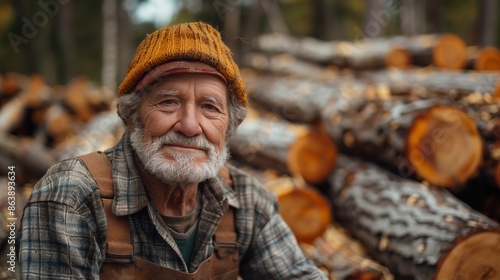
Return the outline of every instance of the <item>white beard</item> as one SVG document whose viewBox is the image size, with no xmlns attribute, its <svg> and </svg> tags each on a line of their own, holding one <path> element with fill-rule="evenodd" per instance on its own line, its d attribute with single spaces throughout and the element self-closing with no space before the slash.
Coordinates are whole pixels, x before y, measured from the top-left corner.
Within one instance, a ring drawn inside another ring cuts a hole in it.
<svg viewBox="0 0 500 280">
<path fill-rule="evenodd" d="M 171 131 L 160 137 L 153 139 L 153 143 L 147 143 L 144 138 L 143 128 L 136 126 L 130 136 L 131 144 L 137 154 L 145 169 L 163 183 L 168 184 L 184 185 L 202 182 L 207 179 L 215 177 L 226 161 L 229 154 L 227 144 L 220 152 L 203 136 L 191 137 L 187 137 L 181 134 Z M 165 159 L 160 150 L 162 146 L 168 144 L 178 144 L 187 145 L 204 150 L 208 155 L 208 160 L 200 164 L 193 164 L 196 157 L 191 154 L 173 151 L 168 152 L 175 160 Z"/>
</svg>

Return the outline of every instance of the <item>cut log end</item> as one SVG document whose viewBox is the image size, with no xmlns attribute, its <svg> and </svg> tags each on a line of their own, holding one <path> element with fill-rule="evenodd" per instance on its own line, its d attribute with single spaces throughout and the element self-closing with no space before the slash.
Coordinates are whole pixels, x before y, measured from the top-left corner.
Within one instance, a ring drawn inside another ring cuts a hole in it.
<svg viewBox="0 0 500 280">
<path fill-rule="evenodd" d="M 498 82 L 497 83 L 493 91 L 493 92 L 492 96 L 496 99 L 500 99 L 500 81 Z"/>
<path fill-rule="evenodd" d="M 456 244 L 445 257 L 440 260 L 435 278 L 436 280 L 447 279 L 498 279 L 500 276 L 500 268 L 498 265 L 500 262 L 500 231 L 485 231 L 470 235 Z"/>
<path fill-rule="evenodd" d="M 277 188 L 275 186 L 273 191 L 276 195 L 280 206 L 280 212 L 283 218 L 294 234 L 298 242 L 312 244 L 316 239 L 324 234 L 331 222 L 331 209 L 326 199 L 319 193 L 310 187 L 295 187 L 289 179 L 287 183 Z"/>
<path fill-rule="evenodd" d="M 411 65 L 412 62 L 411 55 L 408 51 L 408 50 L 401 48 L 394 48 L 390 50 L 385 59 L 385 62 L 387 67 L 400 68 L 405 68 Z"/>
<path fill-rule="evenodd" d="M 480 50 L 476 59 L 474 63 L 474 69 L 480 71 L 500 71 L 500 50 L 499 50 L 495 47 L 485 47 Z"/>
<path fill-rule="evenodd" d="M 483 145 L 481 137 L 476 128 L 474 120 L 469 117 L 466 113 L 456 108 L 445 106 L 435 106 L 418 118 L 416 120 L 408 132 L 406 156 L 408 160 L 414 168 L 418 176 L 433 185 L 437 186 L 450 188 L 462 185 L 475 174 L 481 162 Z"/>
<path fill-rule="evenodd" d="M 459 69 L 463 69 L 467 62 L 467 55 L 466 46 L 463 40 L 459 37 L 455 35 L 451 34 L 445 34 L 440 37 L 433 51 L 433 60 L 436 67 L 441 68 L 453 70 Z"/>
<path fill-rule="evenodd" d="M 298 138 L 290 147 L 287 160 L 287 164 L 291 174 L 300 176 L 307 182 L 313 184 L 320 183 L 326 180 L 333 170 L 335 166 L 337 154 L 337 150 L 335 145 L 331 139 L 327 135 L 317 132 L 312 132 Z"/>
</svg>

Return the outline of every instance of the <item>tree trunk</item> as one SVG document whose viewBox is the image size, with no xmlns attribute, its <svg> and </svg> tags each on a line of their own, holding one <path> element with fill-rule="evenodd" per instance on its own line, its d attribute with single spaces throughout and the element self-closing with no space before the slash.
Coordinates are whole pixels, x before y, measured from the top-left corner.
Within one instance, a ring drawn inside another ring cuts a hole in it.
<svg viewBox="0 0 500 280">
<path fill-rule="evenodd" d="M 407 36 L 411 36 L 425 33 L 425 27 L 426 23 L 424 10 L 425 12 L 426 0 L 401 0 L 401 29 L 403 34 Z"/>
<path fill-rule="evenodd" d="M 478 21 L 477 28 L 478 40 L 478 45 L 483 46 L 494 46 L 497 44 L 496 39 L 497 32 L 496 31 L 497 26 L 498 6 L 498 1 L 492 0 L 480 0 L 479 2 L 478 15 L 477 19 Z"/>
<path fill-rule="evenodd" d="M 58 70 L 59 82 L 65 84 L 77 74 L 75 51 L 75 46 L 73 41 L 74 35 L 73 24 L 72 24 L 74 2 L 69 2 L 64 5 L 60 5 L 60 10 L 57 18 L 58 22 L 56 26 L 54 26 L 54 31 L 56 38 L 57 49 L 59 50 L 60 57 L 57 58 L 59 68 Z"/>
<path fill-rule="evenodd" d="M 117 4 L 117 0 L 104 0 L 102 7 L 103 19 L 103 55 L 102 78 L 102 83 L 104 87 L 111 91 L 115 91 L 117 87 L 117 66 L 118 46 L 117 42 L 118 38 L 118 25 Z"/>
<path fill-rule="evenodd" d="M 223 19 L 224 29 L 225 34 L 224 39 L 226 45 L 230 48 L 233 53 L 233 58 L 237 64 L 239 61 L 239 51 L 240 47 L 238 38 L 240 37 L 240 25 L 241 5 L 234 5 L 230 12 L 226 12 Z M 235 0 L 230 0 L 225 4 L 229 5 Z"/>
<path fill-rule="evenodd" d="M 260 32 L 261 20 L 263 13 L 262 4 L 261 6 L 260 0 L 253 0 L 249 11 L 246 20 L 242 35 L 240 35 L 244 38 L 255 38 Z M 251 44 L 242 44 L 241 49 L 241 53 L 240 59 L 243 64 L 245 58 L 252 50 Z"/>
<path fill-rule="evenodd" d="M 278 0 L 257 0 L 260 1 L 264 11 L 266 14 L 268 23 L 271 31 L 277 33 L 289 34 L 288 28 L 282 14 L 280 6 Z"/>
<path fill-rule="evenodd" d="M 126 71 L 129 64 L 133 57 L 135 49 L 133 38 L 134 30 L 134 26 L 131 22 L 130 16 L 124 7 L 126 0 L 118 0 L 118 15 L 119 27 L 118 32 L 119 50 L 118 73 L 118 77 L 125 77 Z"/>
<path fill-rule="evenodd" d="M 428 16 L 429 24 L 429 32 L 432 33 L 441 33 L 444 31 L 443 24 L 444 20 L 443 13 L 443 9 L 444 3 L 440 1 L 428 1 L 426 7 Z"/>
<path fill-rule="evenodd" d="M 335 26 L 335 20 L 332 14 L 333 10 L 331 1 L 325 0 L 314 0 L 314 9 L 317 16 L 313 19 L 316 33 L 321 40 L 332 40 L 334 35 L 333 29 Z"/>
<path fill-rule="evenodd" d="M 395 176 L 371 164 L 341 156 L 336 170 L 331 178 L 331 198 L 334 208 L 335 219 L 348 229 L 353 236 L 363 242 L 369 254 L 400 277 L 408 277 L 412 279 L 430 279 L 435 275 L 439 279 L 452 279 L 449 272 L 460 271 L 465 279 L 483 279 L 480 275 L 497 275 L 500 258 L 500 248 L 494 244 L 500 242 L 500 233 L 497 223 L 470 208 L 450 194 L 447 190 L 430 188 L 422 184 Z"/>
</svg>

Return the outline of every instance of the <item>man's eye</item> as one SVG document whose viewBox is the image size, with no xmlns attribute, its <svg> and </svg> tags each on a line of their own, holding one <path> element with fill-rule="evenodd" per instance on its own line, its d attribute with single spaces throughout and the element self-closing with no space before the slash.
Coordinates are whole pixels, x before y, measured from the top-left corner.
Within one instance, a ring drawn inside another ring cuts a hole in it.
<svg viewBox="0 0 500 280">
<path fill-rule="evenodd" d="M 163 104 L 170 105 L 175 103 L 176 102 L 172 99 L 166 99 L 165 101 L 164 99 L 161 103 Z"/>
<path fill-rule="evenodd" d="M 209 104 L 205 104 L 202 106 L 206 109 L 211 110 L 215 110 L 218 108 L 214 106 L 215 105 Z"/>
</svg>

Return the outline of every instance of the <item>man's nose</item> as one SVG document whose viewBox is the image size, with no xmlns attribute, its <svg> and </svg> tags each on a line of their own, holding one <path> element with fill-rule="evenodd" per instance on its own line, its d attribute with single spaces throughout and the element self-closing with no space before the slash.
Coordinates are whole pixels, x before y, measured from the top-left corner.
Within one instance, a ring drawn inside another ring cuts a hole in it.
<svg viewBox="0 0 500 280">
<path fill-rule="evenodd" d="M 174 126 L 174 131 L 181 133 L 188 137 L 191 137 L 202 134 L 202 129 L 200 125 L 198 112 L 196 110 L 195 106 L 187 105 L 182 108 L 177 122 Z"/>
</svg>

